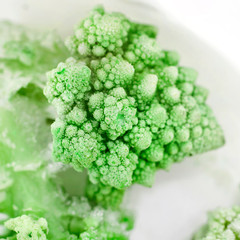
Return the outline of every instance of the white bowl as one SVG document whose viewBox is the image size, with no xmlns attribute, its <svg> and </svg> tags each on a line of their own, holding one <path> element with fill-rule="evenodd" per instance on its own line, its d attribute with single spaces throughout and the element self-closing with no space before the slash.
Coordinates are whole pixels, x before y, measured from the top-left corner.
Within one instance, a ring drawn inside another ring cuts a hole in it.
<svg viewBox="0 0 240 240">
<path fill-rule="evenodd" d="M 129 1 L 95 0 L 88 1 L 84 0 L 43 0 L 39 1 L 9 0 L 1 3 L 0 18 L 13 20 L 38 29 L 50 29 L 55 28 L 63 36 L 71 34 L 74 25 L 96 4 L 103 3 L 107 10 L 120 11 L 124 13 L 133 20 L 156 24 L 159 28 L 159 41 L 163 49 L 177 50 L 181 56 L 181 65 L 189 66 L 197 69 L 199 73 L 198 84 L 204 86 L 210 90 L 210 95 L 208 100 L 225 132 L 226 138 L 226 145 L 220 149 L 186 159 L 180 164 L 175 164 L 169 173 L 162 171 L 157 173 L 155 185 L 150 189 L 136 185 L 130 190 L 125 199 L 125 203 L 136 212 L 136 226 L 131 236 L 131 240 L 157 240 L 161 239 L 168 240 L 181 240 L 190 239 L 192 234 L 206 219 L 206 212 L 219 206 L 227 206 L 240 202 L 238 185 L 240 181 L 240 106 L 240 89 L 239 72 L 235 69 L 217 52 L 184 28 L 168 18 L 166 13 L 160 12 L 144 5 L 133 3 Z"/>
</svg>

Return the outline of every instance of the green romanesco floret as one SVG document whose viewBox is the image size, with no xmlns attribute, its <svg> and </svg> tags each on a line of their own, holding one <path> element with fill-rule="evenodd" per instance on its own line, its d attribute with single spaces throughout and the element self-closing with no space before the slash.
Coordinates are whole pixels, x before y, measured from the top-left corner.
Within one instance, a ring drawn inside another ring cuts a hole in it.
<svg viewBox="0 0 240 240">
<path fill-rule="evenodd" d="M 67 123 L 65 121 L 58 119 L 53 123 L 51 128 L 53 136 L 53 153 L 55 161 L 60 161 L 64 163 L 71 163 L 75 169 L 81 171 L 83 167 L 90 167 L 92 162 L 96 160 L 100 156 L 101 150 L 104 150 L 105 146 L 102 144 L 101 137 L 93 128 L 93 124 L 86 122 L 81 124 Z M 74 110 L 79 111 L 79 109 L 76 110 L 76 106 Z M 79 112 L 75 114 L 80 115 Z"/>
<path fill-rule="evenodd" d="M 140 121 L 138 125 L 133 127 L 124 137 L 124 139 L 136 152 L 137 153 L 141 152 L 143 150 L 147 149 L 150 145 L 152 141 L 152 134 L 149 128 L 147 128 L 145 123 L 144 121 Z"/>
<path fill-rule="evenodd" d="M 103 131 L 107 133 L 109 139 L 114 140 L 123 135 L 135 125 L 138 121 L 137 117 L 135 116 L 137 111 L 134 98 L 128 96 L 123 88 L 115 88 L 110 91 L 108 95 L 103 94 L 102 92 L 93 94 L 89 99 L 88 105 L 90 113 L 92 113 L 94 119 L 100 123 L 100 127 Z"/>
<path fill-rule="evenodd" d="M 47 240 L 48 226 L 46 219 L 42 218 L 35 220 L 32 218 L 26 215 L 22 215 L 22 216 L 11 219 L 6 222 L 5 223 L 5 227 L 10 230 L 16 232 L 16 239 L 21 240 Z"/>
<path fill-rule="evenodd" d="M 135 182 L 142 185 L 147 187 L 151 187 L 153 185 L 156 171 L 156 164 L 152 163 L 154 162 L 147 161 L 143 159 L 140 158 L 137 166 L 135 172 L 134 170 L 133 178 L 133 182 Z"/>
<path fill-rule="evenodd" d="M 169 63 L 173 65 L 177 65 L 179 58 L 178 53 L 171 51 L 164 51 L 160 49 L 156 41 L 156 38 L 158 30 L 156 27 L 151 25 L 133 22 L 126 18 L 123 14 L 115 12 L 113 13 L 107 13 L 102 6 L 93 9 L 88 16 L 75 27 L 74 35 L 67 39 L 66 44 L 73 56 L 82 59 L 94 59 L 105 56 L 109 53 L 116 55 L 116 57 L 120 54 L 134 66 L 136 71 L 142 71 L 147 66 L 155 66 L 155 64 L 161 66 Z"/>
<path fill-rule="evenodd" d="M 157 75 L 158 79 L 158 85 L 157 83 L 158 89 L 165 89 L 163 88 L 175 85 L 176 79 L 177 81 L 179 70 L 178 72 L 178 67 L 169 65 L 171 66 L 167 66 L 161 69 L 154 69 L 153 72 Z"/>
<path fill-rule="evenodd" d="M 54 165 L 49 165 L 48 146 L 51 140 L 49 134 L 50 126 L 46 121 L 48 116 L 45 112 L 45 105 L 34 104 L 33 99 L 28 95 L 22 95 L 18 94 L 11 98 L 11 109 L 0 108 L 1 115 L 0 130 L 1 135 L 6 137 L 1 139 L 0 144 L 1 157 L 0 158 L 1 169 L 0 180 L 0 214 L 6 214 L 6 228 L 15 231 L 16 234 L 5 229 L 0 232 L 0 238 L 10 240 L 14 239 L 19 240 L 35 239 L 36 240 L 81 240 L 86 238 L 91 232 L 98 232 L 97 236 L 93 235 L 91 239 L 95 240 L 114 239 L 115 236 L 121 239 L 128 239 L 128 234 L 127 223 L 122 220 L 122 216 L 124 212 L 106 210 L 97 206 L 92 208 L 87 199 L 73 198 L 61 190 L 62 186 L 55 182 Z"/>
<path fill-rule="evenodd" d="M 132 34 L 136 34 L 141 33 L 146 35 L 150 37 L 151 38 L 156 38 L 158 33 L 158 28 L 155 26 L 147 24 L 139 23 L 135 22 L 131 22 L 131 28 L 130 30 Z"/>
<path fill-rule="evenodd" d="M 148 106 L 154 98 L 156 93 L 157 87 L 158 78 L 157 77 L 155 74 L 150 74 L 146 72 L 141 74 L 136 74 L 135 78 L 131 87 L 129 90 L 129 94 L 135 98 L 138 106 L 138 109 L 142 110 Z"/>
<path fill-rule="evenodd" d="M 128 44 L 125 51 L 124 56 L 134 67 L 136 71 L 137 72 L 141 71 L 140 72 L 149 67 L 154 67 L 160 65 L 158 64 L 162 65 L 162 61 L 164 57 L 165 56 L 157 42 L 155 38 L 152 38 L 140 32 L 140 34 L 132 35 Z"/>
<path fill-rule="evenodd" d="M 142 151 L 141 156 L 144 158 L 142 159 L 146 159 L 150 162 L 158 162 L 162 160 L 163 160 L 164 154 L 164 148 L 162 143 L 160 139 L 155 139 L 157 140 L 153 140 L 151 144 L 146 150 Z"/>
<path fill-rule="evenodd" d="M 125 190 L 124 189 L 120 189 L 120 190 L 113 187 L 102 184 L 103 183 L 98 184 L 94 184 L 90 181 L 88 181 L 88 183 L 86 187 L 86 194 L 89 199 L 95 204 L 97 204 L 103 206 L 104 208 L 108 208 L 109 207 L 115 209 L 116 209 L 121 205 L 123 198 Z"/>
<path fill-rule="evenodd" d="M 208 220 L 206 224 L 194 235 L 193 240 L 219 240 L 217 239 L 226 240 L 239 240 L 240 238 L 240 208 L 239 206 L 235 206 L 231 208 L 221 208 L 209 213 Z"/>
<path fill-rule="evenodd" d="M 104 56 L 106 52 L 118 53 L 122 53 L 122 47 L 128 39 L 128 33 L 130 29 L 130 23 L 128 19 L 122 14 L 118 13 L 106 13 L 102 7 L 98 7 L 93 10 L 89 15 L 89 16 L 82 21 L 77 25 L 75 29 L 74 36 L 70 37 L 67 41 L 67 45 L 70 50 L 73 54 L 77 54 L 81 58 L 90 56 L 100 57 Z"/>
<path fill-rule="evenodd" d="M 178 53 L 175 51 L 169 51 L 163 50 L 164 55 L 163 62 L 166 66 L 175 66 L 179 64 L 180 57 Z"/>
<path fill-rule="evenodd" d="M 84 93 L 89 91 L 91 89 L 90 85 L 90 81 L 91 73 L 90 69 L 81 62 L 77 62 L 74 58 L 69 58 L 66 63 L 62 63 L 58 64 L 57 68 L 49 72 L 48 73 L 48 78 L 49 80 L 45 89 L 44 92 L 46 96 L 53 105 L 57 107 L 57 111 L 59 115 L 67 114 L 75 104 L 81 105 L 81 101 L 84 97 Z"/>
<path fill-rule="evenodd" d="M 130 85 L 131 85 L 133 79 L 134 73 L 134 69 L 132 65 L 127 61 L 123 59 L 121 55 L 117 55 L 115 56 L 110 53 L 109 52 L 106 56 L 101 59 L 92 60 L 90 63 L 90 66 L 94 75 L 93 78 L 93 86 L 95 90 L 100 90 L 104 88 L 109 89 L 116 87 L 124 87 Z"/>
<path fill-rule="evenodd" d="M 153 184 L 155 172 L 159 169 L 169 169 L 172 163 L 182 161 L 185 157 L 190 156 L 220 147 L 224 144 L 223 132 L 212 112 L 206 103 L 208 92 L 202 87 L 196 86 L 197 73 L 193 68 L 179 66 L 179 55 L 174 51 L 163 50 L 156 40 L 156 29 L 152 26 L 135 23 L 118 13 L 106 13 L 103 8 L 97 8 L 76 27 L 75 34 L 66 43 L 75 58 L 59 64 L 64 67 L 63 73 L 58 67 L 48 75 L 49 79 L 45 92 L 50 102 L 54 101 L 51 93 L 56 92 L 58 99 L 54 104 L 58 112 L 61 108 L 57 121 L 52 125 L 54 157 L 57 161 L 71 164 L 76 169 L 88 168 L 89 178 L 93 185 L 99 197 L 92 197 L 96 202 L 105 201 L 103 190 L 105 184 L 108 194 L 119 193 L 134 183 L 139 183 L 149 187 Z M 75 88 L 73 94 L 63 102 L 63 97 L 56 91 L 56 87 L 60 82 L 66 87 L 70 81 L 81 84 L 83 80 L 87 87 Z M 72 69 L 68 62 L 74 62 L 74 66 L 80 66 Z M 52 73 L 57 73 L 58 77 L 52 77 Z M 102 27 L 106 29 L 101 32 Z M 84 74 L 81 73 L 84 68 Z"/>
<path fill-rule="evenodd" d="M 108 142 L 107 147 L 109 152 L 103 154 L 94 162 L 92 167 L 89 168 L 89 176 L 90 180 L 94 183 L 102 182 L 103 184 L 112 186 L 118 189 L 122 189 L 127 187 L 131 185 L 132 181 L 132 175 L 138 161 L 138 156 L 134 153 L 129 151 L 129 147 L 125 144 L 119 140 L 114 141 L 116 142 Z"/>
</svg>

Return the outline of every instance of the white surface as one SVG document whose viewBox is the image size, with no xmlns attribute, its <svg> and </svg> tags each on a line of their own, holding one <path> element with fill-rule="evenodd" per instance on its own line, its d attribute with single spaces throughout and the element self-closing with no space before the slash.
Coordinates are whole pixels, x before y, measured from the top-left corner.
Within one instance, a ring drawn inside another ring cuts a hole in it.
<svg viewBox="0 0 240 240">
<path fill-rule="evenodd" d="M 169 173 L 159 172 L 156 178 L 156 183 L 153 188 L 149 189 L 139 186 L 134 186 L 124 200 L 136 211 L 136 227 L 132 234 L 131 240 L 176 240 L 190 239 L 191 234 L 205 220 L 207 211 L 218 206 L 225 206 L 240 202 L 240 197 L 238 193 L 238 185 L 240 181 L 240 110 L 239 106 L 240 98 L 239 91 L 240 87 L 239 78 L 239 73 L 217 52 L 200 40 L 187 30 L 168 18 L 165 13 L 152 11 L 145 6 L 137 5 L 123 1 L 104 0 L 105 5 L 108 10 L 122 11 L 134 19 L 157 24 L 160 29 L 159 41 L 163 48 L 178 50 L 182 57 L 182 64 L 196 68 L 199 72 L 198 83 L 206 87 L 210 90 L 209 104 L 213 107 L 217 116 L 225 131 L 227 144 L 223 148 L 195 157 L 187 159 L 182 163 L 174 165 Z M 37 1 L 15 0 L 9 0 L 1 3 L 0 16 L 5 17 L 39 28 L 57 28 L 63 35 L 70 34 L 73 25 L 83 17 L 91 7 L 101 1 L 60 0 L 45 0 Z"/>
<path fill-rule="evenodd" d="M 168 0 L 136 0 L 134 1 L 147 3 L 157 8 L 166 11 L 170 15 L 178 22 L 193 32 L 199 37 L 210 44 L 211 46 L 215 48 L 227 58 L 240 70 L 240 63 L 239 59 L 240 55 L 240 48 L 239 44 L 240 40 L 240 32 L 239 28 L 240 20 L 240 0 Z"/>
</svg>

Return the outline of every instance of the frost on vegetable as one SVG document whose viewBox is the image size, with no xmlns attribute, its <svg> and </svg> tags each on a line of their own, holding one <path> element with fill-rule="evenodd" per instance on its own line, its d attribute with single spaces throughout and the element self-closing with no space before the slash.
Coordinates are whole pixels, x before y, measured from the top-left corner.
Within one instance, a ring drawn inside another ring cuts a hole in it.
<svg viewBox="0 0 240 240">
<path fill-rule="evenodd" d="M 53 142 L 53 155 L 56 161 L 71 164 L 77 171 L 87 167 L 91 183 L 89 193 L 96 202 L 108 201 L 106 192 L 119 196 L 122 191 L 134 183 L 150 186 L 154 183 L 154 175 L 158 169 L 168 169 L 172 163 L 179 162 L 186 157 L 218 148 L 224 144 L 223 132 L 210 108 L 206 104 L 208 93 L 206 89 L 196 84 L 197 72 L 193 69 L 179 65 L 179 55 L 174 51 L 168 51 L 159 46 L 156 39 L 156 27 L 132 22 L 123 15 L 118 13 L 106 13 L 102 7 L 93 10 L 88 17 L 81 21 L 75 28 L 74 35 L 67 40 L 67 45 L 72 54 L 72 58 L 68 59 L 65 63 L 59 63 L 58 67 L 49 73 L 45 94 L 50 102 L 54 105 L 58 113 L 58 117 L 52 126 Z"/>
<path fill-rule="evenodd" d="M 38 35 L 23 28 L 9 23 L 2 23 L 0 30 L 2 34 L 0 41 L 0 63 L 4 66 L 1 70 L 1 82 L 0 89 L 1 95 L 0 116 L 0 201 L 0 239 L 13 240 L 25 240 L 29 239 L 36 240 L 77 240 L 90 239 L 94 240 L 103 239 L 128 239 L 128 233 L 132 225 L 132 218 L 122 210 L 116 211 L 107 210 L 97 206 L 92 207 L 86 197 L 70 197 L 63 189 L 56 177 L 54 164 L 50 163 L 49 145 L 51 141 L 51 124 L 53 115 L 46 98 L 43 94 L 42 87 L 46 79 L 45 71 L 55 66 L 55 63 L 61 60 L 66 51 L 55 35 Z M 74 83 L 79 71 L 83 66 L 72 66 L 70 62 L 71 71 L 76 67 L 76 76 L 66 84 L 68 90 L 65 94 L 64 107 L 69 105 L 69 110 L 66 118 L 69 125 L 66 131 L 69 139 L 75 136 L 75 124 L 83 129 L 86 138 L 89 142 L 89 146 L 95 147 L 94 143 L 98 144 L 95 134 L 90 138 L 91 127 L 84 117 L 83 104 L 78 104 L 84 95 L 79 93 L 80 89 L 82 93 L 90 89 L 89 84 L 81 83 Z M 57 136 L 61 136 L 63 118 L 59 116 L 59 122 L 55 124 L 55 131 L 60 131 Z M 60 90 L 56 93 L 48 92 L 53 99 L 58 99 L 62 92 L 60 91 L 64 86 L 56 86 Z M 74 101 L 70 105 L 69 96 L 76 93 L 73 89 L 72 85 L 78 89 L 79 100 L 74 94 Z M 87 77 L 91 71 L 85 67 Z M 69 79 L 67 72 L 65 78 Z M 68 141 L 66 137 L 64 145 Z M 78 131 L 80 137 L 82 132 Z"/>
<path fill-rule="evenodd" d="M 97 183 L 101 182 L 105 184 L 105 185 L 109 185 L 119 189 L 125 188 L 131 185 L 133 171 L 136 167 L 138 159 L 136 153 L 130 152 L 128 146 L 122 142 L 116 139 L 116 142 L 108 142 L 107 146 L 110 151 L 100 156 L 92 165 L 89 169 L 89 178 L 93 183 Z"/>
<path fill-rule="evenodd" d="M 45 72 L 56 66 L 58 62 L 64 60 L 68 54 L 68 52 L 60 38 L 55 32 L 40 33 L 22 26 L 8 22 L 0 22 L 0 33 L 1 37 L 0 42 L 0 90 L 1 98 L 0 105 L 4 106 L 10 97 L 20 89 L 27 86 L 30 83 L 42 88 L 45 84 L 46 81 Z"/>
<path fill-rule="evenodd" d="M 46 240 L 47 238 L 46 236 L 48 232 L 48 228 L 46 219 L 42 218 L 38 219 L 39 220 L 34 220 L 30 217 L 26 215 L 22 215 L 21 217 L 17 217 L 13 219 L 8 220 L 5 224 L 6 228 L 8 228 L 8 229 L 16 232 L 16 238 L 19 240 L 29 240 L 33 239 Z"/>
<path fill-rule="evenodd" d="M 48 146 L 51 140 L 50 125 L 48 122 L 48 115 L 46 112 L 45 104 L 39 102 L 35 102 L 33 97 L 25 91 L 25 95 L 17 94 L 11 99 L 11 109 L 7 109 L 1 108 L 1 121 L 0 128 L 1 132 L 4 136 L 0 142 L 0 149 L 1 153 L 0 160 L 0 215 L 5 216 L 5 225 L 0 221 L 0 238 L 9 240 L 13 239 L 22 240 L 32 239 L 37 240 L 67 240 L 96 239 L 128 239 L 128 226 L 132 221 L 124 211 L 110 211 L 97 206 L 92 208 L 86 198 L 73 198 L 61 190 L 62 186 L 56 183 L 55 175 L 51 170 L 49 163 Z"/>
<path fill-rule="evenodd" d="M 1 117 L 0 122 L 0 132 L 1 136 L 0 143 L 1 158 L 0 160 L 1 164 L 6 162 L 8 158 L 11 159 L 11 163 L 8 163 L 11 167 L 17 171 L 37 169 L 41 165 L 43 161 L 47 161 L 50 157 L 48 146 L 51 141 L 50 126 L 47 120 L 49 115 L 44 104 L 39 102 L 40 106 L 37 106 L 33 99 L 25 96 L 17 95 L 11 99 L 11 109 L 5 109 L 0 106 L 0 113 Z"/>
<path fill-rule="evenodd" d="M 132 65 L 127 61 L 123 59 L 121 55 L 117 55 L 115 56 L 110 53 L 109 52 L 106 56 L 100 59 L 92 60 L 90 64 L 92 70 L 94 81 L 93 86 L 95 90 L 100 90 L 104 88 L 109 89 L 116 87 L 126 87 L 131 84 L 133 79 L 134 73 L 134 69 Z"/>
<path fill-rule="evenodd" d="M 66 44 L 70 51 L 74 54 L 78 54 L 81 58 L 94 56 L 96 57 L 100 57 L 104 56 L 106 52 L 118 53 L 122 53 L 122 47 L 127 41 L 128 37 L 128 33 L 130 29 L 130 25 L 129 21 L 123 14 L 117 13 L 105 13 L 104 8 L 98 7 L 93 10 L 87 18 L 82 21 L 76 26 L 75 30 L 74 35 L 67 40 Z"/>
<path fill-rule="evenodd" d="M 43 240 L 47 239 L 52 240 L 59 240 L 74 239 L 78 240 L 87 239 L 90 235 L 92 240 L 103 239 L 128 239 L 128 234 L 129 230 L 128 226 L 132 221 L 130 216 L 123 211 L 116 211 L 106 210 L 98 206 L 92 208 L 86 198 L 71 197 L 61 190 L 61 185 L 58 185 L 52 172 L 50 172 L 46 163 L 36 169 L 14 170 L 11 166 L 11 158 L 5 160 L 7 164 L 1 165 L 7 174 L 3 183 L 1 178 L 0 201 L 0 214 L 5 214 L 6 218 L 5 223 L 5 230 L 0 232 L 0 236 L 7 240 L 14 239 L 20 240 L 35 239 Z M 12 232 L 8 232 L 7 229 L 15 231 L 16 235 Z"/>
<path fill-rule="evenodd" d="M 86 198 L 73 198 L 62 192 L 60 188 L 48 174 L 45 167 L 34 171 L 29 171 L 14 173 L 14 182 L 6 191 L 5 199 L 1 202 L 0 213 L 7 214 L 9 220 L 5 221 L 5 227 L 16 232 L 16 240 L 36 239 L 63 240 L 69 239 L 83 240 L 90 236 L 92 240 L 103 239 L 128 239 L 129 223 L 132 227 L 132 221 L 130 216 L 123 211 L 118 211 L 106 210 L 97 206 L 93 209 Z M 5 231 L 9 237 L 3 238 L 10 240 L 14 233 Z"/>
<path fill-rule="evenodd" d="M 235 206 L 231 208 L 221 208 L 209 213 L 207 223 L 194 235 L 193 240 L 215 240 L 219 239 L 234 240 L 239 240 L 240 238 L 240 210 L 239 206 Z"/>
</svg>

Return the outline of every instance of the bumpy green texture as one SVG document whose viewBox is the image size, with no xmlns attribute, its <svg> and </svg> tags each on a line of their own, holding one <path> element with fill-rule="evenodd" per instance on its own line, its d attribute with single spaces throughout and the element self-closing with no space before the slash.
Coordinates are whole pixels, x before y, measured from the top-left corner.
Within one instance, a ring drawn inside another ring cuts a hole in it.
<svg viewBox="0 0 240 240">
<path fill-rule="evenodd" d="M 48 116 L 45 110 L 46 106 L 40 101 L 34 102 L 34 98 L 28 94 L 22 95 L 18 93 L 10 99 L 11 109 L 0 108 L 1 117 L 0 132 L 5 137 L 0 139 L 0 145 L 1 156 L 0 161 L 1 165 L 0 184 L 0 213 L 5 215 L 8 220 L 5 224 L 5 229 L 0 235 L 6 239 L 28 240 L 26 239 L 42 240 L 46 239 L 50 240 L 83 239 L 127 239 L 128 217 L 124 212 L 114 212 L 97 207 L 92 208 L 86 199 L 71 198 L 65 193 L 61 191 L 61 187 L 55 183 L 54 178 L 55 167 L 51 164 L 49 165 L 48 145 L 51 141 L 50 134 L 50 126 L 46 121 Z M 7 229 L 15 231 L 16 235 L 11 232 L 7 231 Z M 129 217 L 129 224 L 132 224 L 132 219 Z"/>
<path fill-rule="evenodd" d="M 123 190 L 135 183 L 152 186 L 157 169 L 168 169 L 172 163 L 179 162 L 186 157 L 218 148 L 224 144 L 223 132 L 216 120 L 212 111 L 206 104 L 208 93 L 206 89 L 196 84 L 197 72 L 191 68 L 179 66 L 179 56 L 176 52 L 163 50 L 156 41 L 156 27 L 132 22 L 123 15 L 118 13 L 107 13 L 100 7 L 93 10 L 88 17 L 83 20 L 77 25 L 73 36 L 67 40 L 67 45 L 73 56 L 64 63 L 59 63 L 57 68 L 48 73 L 48 82 L 45 90 L 45 94 L 50 102 L 57 108 L 58 118 L 52 126 L 53 142 L 53 155 L 56 161 L 71 164 L 77 171 L 87 167 L 90 181 L 96 187 L 90 186 L 89 192 L 94 200 L 104 205 L 118 202 Z M 106 193 L 110 195 L 116 195 L 116 201 L 110 200 Z M 119 194 L 115 193 L 119 190 Z"/>
<path fill-rule="evenodd" d="M 207 223 L 194 235 L 193 240 L 239 240 L 240 238 L 240 208 L 239 206 L 235 206 L 231 208 L 221 208 L 214 211 L 210 213 L 209 214 Z"/>
<path fill-rule="evenodd" d="M 47 58 L 42 62 L 38 58 L 34 60 L 34 66 L 29 67 L 27 75 L 24 67 L 25 61 L 21 65 L 19 59 L 25 59 L 24 54 L 25 50 L 20 53 L 18 47 L 11 49 L 11 55 L 7 54 L 10 59 L 6 67 L 13 74 L 12 66 L 24 80 L 22 83 L 20 78 L 9 75 L 6 83 L 11 83 L 14 87 L 0 85 L 1 98 L 0 115 L 0 209 L 0 239 L 13 240 L 90 240 L 99 240 L 116 239 L 123 240 L 128 239 L 128 232 L 133 226 L 133 220 L 131 216 L 123 211 L 112 211 L 104 209 L 99 206 L 91 206 L 86 197 L 71 197 L 65 192 L 56 175 L 60 165 L 51 162 L 51 155 L 50 151 L 52 114 L 49 110 L 49 105 L 43 93 L 42 85 L 46 80 L 44 78 L 47 65 L 47 61 L 49 61 L 49 66 L 53 68 L 51 59 L 55 61 L 63 60 L 62 53 L 66 50 L 62 44 L 63 49 L 56 51 L 43 52 Z M 44 43 L 42 38 L 25 29 L 23 35 L 26 36 L 33 34 L 34 39 L 34 46 L 38 46 Z M 39 78 L 29 81 L 25 81 L 26 76 L 35 76 L 30 71 L 35 71 L 35 65 L 39 70 Z M 17 26 L 6 23 L 10 31 L 19 30 Z M 0 50 L 4 52 L 6 44 L 1 44 L 4 40 L 2 35 Z M 53 38 L 48 40 L 55 46 L 57 39 Z M 77 117 L 69 116 L 69 122 L 74 122 Z M 32 44 L 31 39 L 25 39 L 25 44 Z M 15 35 L 14 34 L 8 38 L 13 40 Z M 2 58 L 2 63 L 7 60 Z M 10 90 L 5 92 L 5 87 Z M 49 41 L 45 39 L 45 45 Z M 7 77 L 4 73 L 1 77 Z M 16 36 L 18 36 L 18 31 L 16 31 Z"/>
<path fill-rule="evenodd" d="M 122 203 L 125 191 L 125 190 L 122 189 L 120 190 L 113 187 L 102 184 L 103 183 L 95 184 L 91 183 L 91 181 L 89 181 L 86 187 L 86 194 L 93 204 L 98 204 L 105 208 L 107 208 L 109 207 L 113 209 L 118 209 L 121 204 Z"/>
<path fill-rule="evenodd" d="M 23 216 L 12 219 L 8 220 L 5 224 L 6 228 L 8 228 L 8 229 L 16 232 L 16 238 L 19 240 L 29 240 L 34 239 L 45 240 L 47 239 L 46 235 L 48 234 L 48 226 L 47 221 L 43 218 L 37 219 L 39 220 L 34 220 L 30 217 L 26 215 L 21 215 Z"/>
<path fill-rule="evenodd" d="M 93 56 L 98 57 L 104 56 L 107 51 L 115 53 L 122 53 L 122 46 L 127 42 L 128 38 L 128 32 L 130 29 L 130 24 L 128 19 L 123 15 L 119 13 L 115 13 L 109 14 L 104 12 L 103 8 L 95 8 L 90 14 L 87 18 L 80 22 L 80 24 L 76 27 L 75 31 L 75 35 L 71 37 L 67 40 L 67 45 L 70 50 L 73 54 L 77 54 L 81 57 Z"/>
</svg>

